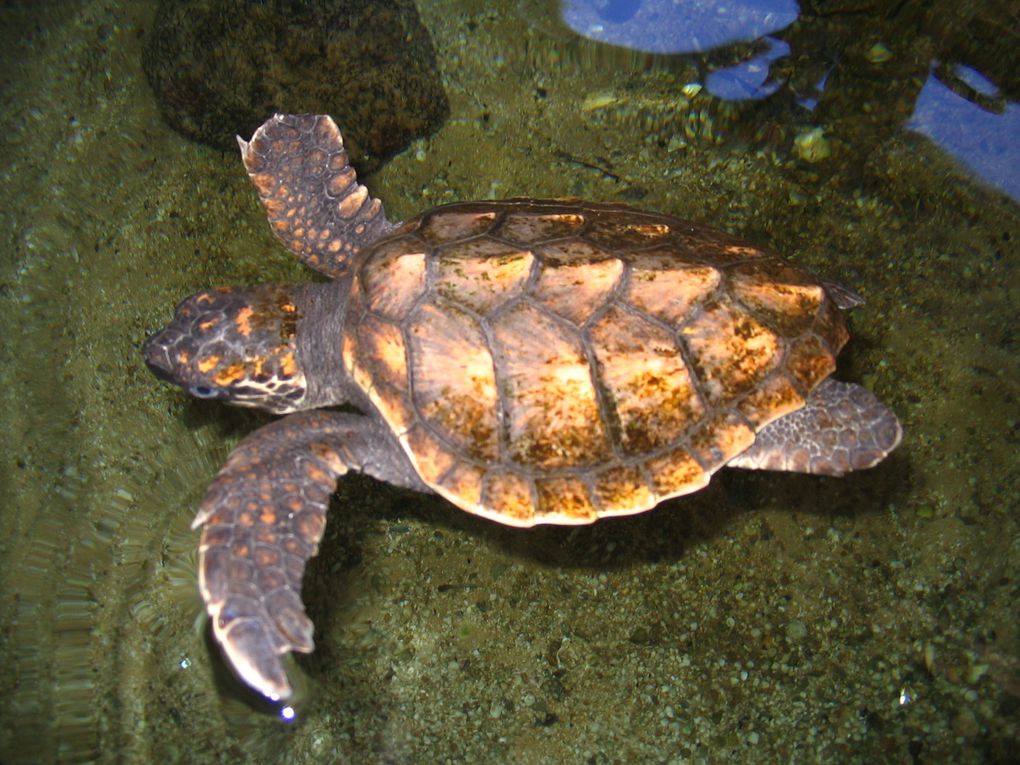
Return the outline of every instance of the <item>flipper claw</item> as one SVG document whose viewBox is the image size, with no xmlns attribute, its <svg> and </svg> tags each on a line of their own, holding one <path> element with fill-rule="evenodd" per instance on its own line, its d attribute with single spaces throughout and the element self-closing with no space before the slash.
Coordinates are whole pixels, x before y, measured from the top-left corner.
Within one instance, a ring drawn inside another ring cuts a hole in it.
<svg viewBox="0 0 1020 765">
<path fill-rule="evenodd" d="M 305 564 L 316 554 L 324 529 L 327 508 L 338 478 L 352 468 L 372 473 L 378 468 L 397 483 L 423 490 L 397 440 L 384 424 L 360 415 L 317 410 L 292 414 L 263 427 L 240 442 L 210 487 L 194 522 L 203 528 L 199 550 L 199 587 L 212 621 L 214 635 L 232 668 L 243 681 L 273 702 L 287 701 L 293 694 L 281 657 L 291 651 L 307 653 L 313 651 L 313 625 L 305 612 L 300 595 Z"/>
</svg>

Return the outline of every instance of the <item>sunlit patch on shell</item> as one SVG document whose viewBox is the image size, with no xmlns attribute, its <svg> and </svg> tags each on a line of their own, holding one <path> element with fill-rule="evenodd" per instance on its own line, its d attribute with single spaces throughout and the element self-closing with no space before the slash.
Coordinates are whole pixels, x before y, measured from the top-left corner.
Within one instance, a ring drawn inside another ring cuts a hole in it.
<svg viewBox="0 0 1020 765">
<path fill-rule="evenodd" d="M 806 391 L 810 391 L 823 379 L 835 372 L 835 358 L 816 336 L 811 335 L 799 339 L 793 343 L 788 352 L 785 365 L 788 372 L 802 387 Z"/>
<path fill-rule="evenodd" d="M 480 238 L 452 244 L 438 249 L 435 262 L 436 270 L 435 289 L 444 297 L 482 314 L 486 313 L 521 291 L 530 274 L 535 257 L 531 252 L 488 238 Z"/>
<path fill-rule="evenodd" d="M 758 248 L 741 243 L 742 244 L 728 244 L 723 247 L 722 251 L 730 261 L 735 262 L 755 258 L 763 257 L 766 253 Z"/>
<path fill-rule="evenodd" d="M 757 431 L 770 422 L 803 406 L 804 398 L 787 377 L 783 374 L 777 372 L 746 395 L 738 405 L 738 410 Z"/>
<path fill-rule="evenodd" d="M 768 258 L 756 262 L 737 266 L 728 274 L 733 295 L 747 306 L 765 316 L 771 325 L 787 335 L 799 334 L 809 328 L 815 315 L 825 298 L 825 292 L 821 285 L 808 281 L 805 273 L 785 264 Z"/>
<path fill-rule="evenodd" d="M 522 526 L 531 526 L 534 522 L 535 508 L 531 482 L 519 474 L 500 468 L 493 468 L 488 471 L 483 483 L 482 504 L 489 516 L 508 524 Z"/>
<path fill-rule="evenodd" d="M 356 357 L 359 365 L 369 371 L 372 379 L 385 382 L 395 387 L 407 387 L 407 371 L 406 350 L 403 335 L 398 327 L 367 314 L 355 329 L 358 346 Z"/>
<path fill-rule="evenodd" d="M 473 506 L 479 506 L 481 500 L 482 484 L 484 473 L 482 469 L 465 462 L 456 462 L 448 472 L 442 477 L 437 485 L 437 490 L 456 504 L 469 508 Z"/>
<path fill-rule="evenodd" d="M 621 259 L 599 253 L 593 258 L 576 256 L 575 248 L 547 245 L 542 248 L 543 266 L 533 292 L 534 298 L 554 312 L 578 325 L 584 323 L 592 313 L 603 305 L 622 275 L 624 266 Z"/>
<path fill-rule="evenodd" d="M 708 306 L 681 330 L 701 384 L 701 392 L 713 403 L 728 401 L 746 392 L 769 373 L 779 361 L 780 342 L 775 333 L 743 311 L 716 303 Z"/>
<path fill-rule="evenodd" d="M 371 258 L 361 270 L 360 277 L 364 291 L 364 299 L 370 310 L 384 315 L 388 318 L 398 320 L 406 315 L 424 288 L 425 274 L 425 253 L 420 244 L 412 236 L 387 242 L 374 251 Z"/>
<path fill-rule="evenodd" d="M 631 514 L 644 511 L 655 505 L 657 500 L 647 483 L 641 470 L 636 466 L 616 466 L 596 473 L 594 480 L 594 492 L 598 505 L 602 508 L 600 515 L 606 516 Z"/>
<path fill-rule="evenodd" d="M 536 479 L 536 488 L 538 496 L 538 508 L 536 515 L 536 522 L 567 524 L 584 524 L 593 522 L 598 516 L 589 496 L 587 488 L 581 480 L 572 476 Z"/>
<path fill-rule="evenodd" d="M 493 360 L 480 326 L 471 316 L 450 306 L 424 304 L 416 314 L 408 330 L 414 383 L 414 401 L 424 419 L 458 449 L 478 460 L 491 461 L 499 458 L 498 409 L 497 393 Z"/>
<path fill-rule="evenodd" d="M 670 241 L 678 251 L 684 253 L 685 257 L 720 266 L 765 256 L 769 253 L 723 232 L 695 224 L 685 222 L 674 225 Z"/>
<path fill-rule="evenodd" d="M 437 487 L 440 479 L 457 461 L 457 457 L 444 446 L 421 424 L 417 424 L 408 430 L 400 440 L 407 453 L 414 463 L 421 478 L 432 487 Z"/>
<path fill-rule="evenodd" d="M 704 487 L 709 482 L 710 476 L 690 454 L 686 449 L 678 448 L 647 461 L 645 465 L 651 477 L 658 502 L 670 497 L 689 493 Z"/>
<path fill-rule="evenodd" d="M 624 210 L 610 214 L 595 214 L 593 222 L 583 235 L 585 239 L 609 250 L 623 251 L 653 246 L 670 234 L 670 227 L 666 223 L 655 220 L 640 220 L 639 213 Z"/>
<path fill-rule="evenodd" d="M 544 469 L 595 464 L 608 458 L 611 453 L 607 432 L 599 412 L 591 371 L 578 335 L 552 320 L 530 305 L 521 304 L 499 317 L 492 327 L 497 349 L 504 361 L 505 388 L 503 392 L 509 431 L 509 457 L 521 464 Z"/>
<path fill-rule="evenodd" d="M 462 239 L 486 233 L 491 227 L 497 215 L 495 210 L 481 211 L 453 211 L 440 209 L 422 216 L 422 221 L 418 230 L 419 235 L 429 244 L 436 245 L 456 239 Z"/>
<path fill-rule="evenodd" d="M 354 339 L 349 335 L 345 338 L 343 351 L 345 367 L 352 369 L 355 382 L 364 389 L 395 432 L 401 433 L 411 425 L 414 415 L 407 393 L 408 379 L 405 343 L 399 328 L 367 314 L 354 329 Z"/>
<path fill-rule="evenodd" d="M 540 245 L 537 249 L 547 260 L 554 261 L 554 265 L 562 265 L 574 263 L 595 263 L 608 260 L 619 259 L 617 255 L 592 243 L 579 239 L 574 239 Z"/>
<path fill-rule="evenodd" d="M 746 450 L 754 441 L 754 432 L 740 416 L 729 412 L 721 412 L 703 421 L 692 435 L 690 441 L 690 450 L 708 470 L 713 470 L 723 465 L 733 457 Z"/>
<path fill-rule="evenodd" d="M 707 266 L 694 265 L 682 267 L 678 266 L 678 255 L 669 249 L 631 255 L 632 264 L 630 278 L 623 296 L 631 305 L 669 324 L 680 324 L 711 296 L 719 284 L 722 277 L 717 269 Z"/>
<path fill-rule="evenodd" d="M 508 213 L 493 234 L 507 241 L 526 246 L 536 242 L 572 236 L 582 229 L 586 220 L 582 214 L 573 212 L 564 212 L 560 213 Z"/>
<path fill-rule="evenodd" d="M 691 377 L 672 334 L 642 318 L 616 307 L 611 307 L 591 328 L 591 337 L 594 351 L 599 362 L 599 376 L 619 420 L 621 447 L 627 454 L 638 454 L 659 448 L 681 437 L 692 422 L 703 415 L 704 408 L 694 388 Z"/>
</svg>

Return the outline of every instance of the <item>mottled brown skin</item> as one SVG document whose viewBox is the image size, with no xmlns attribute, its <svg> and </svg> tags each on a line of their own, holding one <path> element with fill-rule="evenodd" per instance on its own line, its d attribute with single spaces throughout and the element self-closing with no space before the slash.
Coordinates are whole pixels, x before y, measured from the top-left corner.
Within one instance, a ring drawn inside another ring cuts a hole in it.
<svg viewBox="0 0 1020 765">
<path fill-rule="evenodd" d="M 207 290 L 182 302 L 172 323 L 147 341 L 144 352 L 152 371 L 195 394 L 290 415 L 242 441 L 212 485 L 194 523 L 202 528 L 199 583 L 217 638 L 238 675 L 269 698 L 286 699 L 292 692 L 279 656 L 291 650 L 312 651 L 312 628 L 300 602 L 301 573 L 321 538 L 328 501 L 339 477 L 352 468 L 407 488 L 437 492 L 459 508 L 514 526 L 588 523 L 605 516 L 635 513 L 703 487 L 722 465 L 837 475 L 876 464 L 898 444 L 901 432 L 895 416 L 864 388 L 828 379 L 848 335 L 842 310 L 862 302 L 855 292 L 817 279 L 765 250 L 703 226 L 619 205 L 526 199 L 448 204 L 395 226 L 355 177 L 333 120 L 322 116 L 276 116 L 242 146 L 242 156 L 278 237 L 299 259 L 335 279 L 327 284 Z M 355 406 L 359 413 L 322 410 L 340 402 Z"/>
</svg>

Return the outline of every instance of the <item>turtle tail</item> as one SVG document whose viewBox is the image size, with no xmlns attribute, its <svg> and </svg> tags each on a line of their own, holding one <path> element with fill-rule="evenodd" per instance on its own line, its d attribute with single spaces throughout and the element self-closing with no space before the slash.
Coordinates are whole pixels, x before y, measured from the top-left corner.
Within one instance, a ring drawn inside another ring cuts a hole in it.
<svg viewBox="0 0 1020 765">
<path fill-rule="evenodd" d="M 288 115 L 276 114 L 259 127 L 248 142 L 237 137 L 246 169 L 257 190 L 275 235 L 287 248 L 307 265 L 333 278 L 341 278 L 347 273 L 353 256 L 362 248 L 394 228 L 386 219 L 381 201 L 370 196 L 366 187 L 359 184 L 338 128 L 329 115 Z"/>
</svg>

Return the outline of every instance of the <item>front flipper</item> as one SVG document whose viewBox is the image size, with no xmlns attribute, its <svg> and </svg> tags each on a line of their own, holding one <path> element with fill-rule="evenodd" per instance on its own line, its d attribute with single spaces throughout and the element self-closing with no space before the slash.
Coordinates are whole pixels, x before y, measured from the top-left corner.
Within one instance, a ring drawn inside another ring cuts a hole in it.
<svg viewBox="0 0 1020 765">
<path fill-rule="evenodd" d="M 798 472 L 838 476 L 850 471 L 868 468 L 877 464 L 899 444 L 902 436 L 902 428 L 895 415 L 868 390 L 858 385 L 842 382 L 829 378 L 820 383 L 809 395 L 803 407 L 770 423 L 757 434 L 753 445 L 727 464 L 734 467 Z"/>
<path fill-rule="evenodd" d="M 335 279 L 345 275 L 352 255 L 394 228 L 386 219 L 381 202 L 370 196 L 366 187 L 358 183 L 337 126 L 328 115 L 288 115 L 276 114 L 255 131 L 250 142 L 237 138 L 247 171 L 258 192 L 274 232 L 287 248 L 309 266 Z"/>
<path fill-rule="evenodd" d="M 325 514 L 338 477 L 353 468 L 398 485 L 425 490 L 395 437 L 385 426 L 363 415 L 311 410 L 291 415 L 261 428 L 240 443 L 212 483 L 192 526 L 203 526 L 199 552 L 199 585 L 216 637 L 232 667 L 243 681 L 273 701 L 285 700 L 293 693 L 280 657 L 289 651 L 311 652 L 313 627 L 299 598 L 305 563 L 316 554 L 325 527 Z"/>
</svg>

